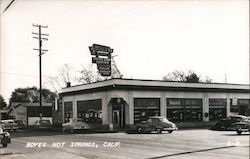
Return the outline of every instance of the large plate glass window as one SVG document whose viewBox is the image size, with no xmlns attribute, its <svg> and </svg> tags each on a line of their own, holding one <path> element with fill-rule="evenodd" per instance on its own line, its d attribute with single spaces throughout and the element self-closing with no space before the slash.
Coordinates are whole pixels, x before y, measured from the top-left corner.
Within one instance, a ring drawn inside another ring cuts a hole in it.
<svg viewBox="0 0 250 159">
<path fill-rule="evenodd" d="M 68 122 L 70 117 L 71 119 L 73 116 L 73 102 L 64 102 L 64 122 Z"/>
<path fill-rule="evenodd" d="M 212 120 L 219 120 L 217 119 L 225 118 L 226 116 L 226 112 L 227 100 L 225 99 L 209 99 L 209 118 L 210 122 Z"/>
<path fill-rule="evenodd" d="M 102 115 L 102 101 L 101 99 L 97 99 L 95 100 L 77 101 L 77 112 L 78 118 L 82 118 L 86 123 L 95 124 L 101 124 L 102 122 L 101 113 Z"/>
<path fill-rule="evenodd" d="M 137 122 L 145 121 L 151 116 L 159 116 L 160 114 L 160 99 L 158 98 L 134 98 L 134 123 L 139 123 Z"/>
<path fill-rule="evenodd" d="M 168 98 L 167 101 L 167 116 L 169 120 L 176 121 L 198 121 L 202 120 L 202 99 L 194 98 Z"/>
<path fill-rule="evenodd" d="M 238 100 L 239 110 L 239 114 L 241 115 L 250 116 L 250 99 L 240 99 Z"/>
</svg>

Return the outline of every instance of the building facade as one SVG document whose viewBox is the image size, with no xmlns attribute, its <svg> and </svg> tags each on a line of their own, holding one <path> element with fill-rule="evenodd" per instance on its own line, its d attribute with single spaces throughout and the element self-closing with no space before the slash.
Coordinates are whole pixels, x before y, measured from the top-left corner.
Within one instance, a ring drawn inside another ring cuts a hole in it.
<svg viewBox="0 0 250 159">
<path fill-rule="evenodd" d="M 63 119 L 65 123 L 70 118 L 81 118 L 88 123 L 98 126 L 105 127 L 112 125 L 116 128 L 121 128 L 133 125 L 146 119 L 150 116 L 164 116 L 174 122 L 205 122 L 214 121 L 228 116 L 231 114 L 250 115 L 250 102 L 249 85 L 231 84 L 198 83 L 191 83 L 171 82 L 152 80 L 115 79 L 114 79 L 88 84 L 75 86 L 64 88 L 61 94 L 63 111 Z"/>
<path fill-rule="evenodd" d="M 31 126 L 35 125 L 35 122 L 40 119 L 40 110 L 39 103 L 26 103 L 12 102 L 10 108 L 8 112 L 8 115 L 10 119 L 21 120 L 27 126 Z M 52 108 L 52 103 L 43 103 L 42 105 L 43 119 L 51 120 L 49 121 L 52 122 L 52 112 L 53 106 Z"/>
</svg>

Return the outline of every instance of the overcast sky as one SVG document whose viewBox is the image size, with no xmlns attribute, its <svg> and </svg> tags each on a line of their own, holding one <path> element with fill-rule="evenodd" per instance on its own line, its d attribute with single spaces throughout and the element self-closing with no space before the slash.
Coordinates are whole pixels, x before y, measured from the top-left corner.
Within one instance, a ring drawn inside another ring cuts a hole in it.
<svg viewBox="0 0 250 159">
<path fill-rule="evenodd" d="M 190 0 L 185 1 L 161 0 L 132 1 L 128 0 L 96 0 L 92 1 L 86 0 L 16 0 L 13 4 L 1 17 L 1 70 L 0 74 L 1 80 L 0 94 L 8 101 L 11 93 L 15 88 L 39 86 L 39 61 L 38 52 L 32 49 L 38 47 L 38 41 L 32 38 L 32 32 L 39 31 L 32 24 L 48 25 L 48 29 L 42 29 L 43 33 L 49 33 L 49 40 L 44 43 L 43 49 L 50 50 L 43 56 L 43 77 L 58 74 L 58 69 L 67 63 L 78 69 L 91 64 L 91 56 L 88 47 L 95 43 L 109 46 L 114 49 L 115 59 L 119 69 L 125 78 L 162 80 L 163 76 L 170 72 L 177 70 L 185 71 L 192 70 L 202 77 L 208 76 L 215 82 L 221 83 L 225 82 L 243 84 L 249 83 L 249 0 L 204 0 L 200 1 Z M 1 14 L 6 5 L 11 0 L 1 0 Z"/>
</svg>

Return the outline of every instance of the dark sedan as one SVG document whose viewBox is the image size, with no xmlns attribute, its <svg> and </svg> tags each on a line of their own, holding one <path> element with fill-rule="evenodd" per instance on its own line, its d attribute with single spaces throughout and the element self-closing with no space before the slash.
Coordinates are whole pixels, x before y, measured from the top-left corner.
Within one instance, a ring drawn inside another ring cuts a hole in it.
<svg viewBox="0 0 250 159">
<path fill-rule="evenodd" d="M 249 118 L 244 119 L 239 122 L 234 123 L 233 126 L 239 136 L 240 134 L 241 136 L 242 132 L 249 132 L 250 130 L 250 118 L 248 117 Z"/>
<path fill-rule="evenodd" d="M 158 116 L 154 116 L 152 117 L 148 117 L 150 118 L 146 121 L 142 121 L 142 122 L 137 124 L 136 127 L 136 129 L 138 133 L 145 132 L 149 132 L 156 131 L 157 133 L 161 133 L 163 131 L 169 131 L 167 132 L 171 133 L 175 130 L 178 130 L 177 126 L 164 117 Z"/>
<path fill-rule="evenodd" d="M 247 119 L 247 117 L 242 115 L 232 115 L 226 118 L 222 119 L 221 119 L 218 121 L 216 123 L 214 127 L 214 129 L 219 130 L 232 130 L 234 129 L 233 126 L 234 123 L 239 122 L 243 120 Z"/>
</svg>

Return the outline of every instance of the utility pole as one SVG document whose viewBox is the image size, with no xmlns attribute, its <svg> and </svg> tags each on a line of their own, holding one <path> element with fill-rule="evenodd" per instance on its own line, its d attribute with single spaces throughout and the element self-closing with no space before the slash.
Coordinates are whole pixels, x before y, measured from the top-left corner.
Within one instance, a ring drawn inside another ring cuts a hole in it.
<svg viewBox="0 0 250 159">
<path fill-rule="evenodd" d="M 32 32 L 33 36 L 34 35 L 36 36 L 32 38 L 38 39 L 39 43 L 39 49 L 35 49 L 35 47 L 33 50 L 39 51 L 39 82 L 40 88 L 39 86 L 40 101 L 39 99 L 40 105 L 40 119 L 42 119 L 42 55 L 49 50 L 43 50 L 42 47 L 42 42 L 46 40 L 46 41 L 48 40 L 47 36 L 50 36 L 47 34 L 42 34 L 41 32 L 41 28 L 48 28 L 48 26 L 44 26 L 36 24 L 35 26 L 33 23 L 33 27 L 38 27 L 39 31 L 38 33 Z M 46 37 L 41 37 L 44 36 Z"/>
</svg>

